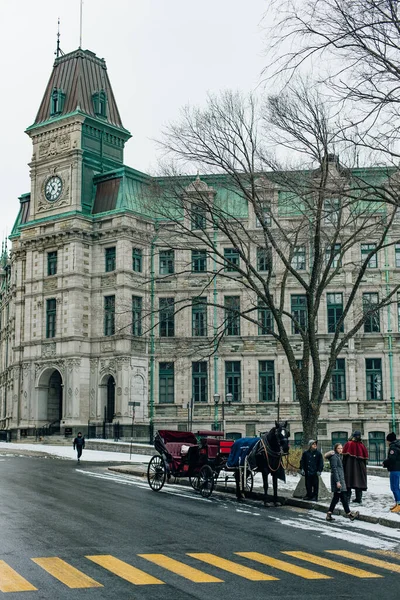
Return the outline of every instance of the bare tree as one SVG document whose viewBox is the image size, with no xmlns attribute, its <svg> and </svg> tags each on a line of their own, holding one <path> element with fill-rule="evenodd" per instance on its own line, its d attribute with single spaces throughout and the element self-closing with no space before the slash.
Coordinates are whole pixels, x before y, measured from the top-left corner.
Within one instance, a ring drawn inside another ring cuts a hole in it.
<svg viewBox="0 0 400 600">
<path fill-rule="evenodd" d="M 196 301 L 215 306 L 219 322 L 203 341 L 209 352 L 227 353 L 232 336 L 240 336 L 240 321 L 246 321 L 266 339 L 275 341 L 274 355 L 284 352 L 293 379 L 301 411 L 304 440 L 315 437 L 321 404 L 329 389 L 338 356 L 347 354 L 350 340 L 361 330 L 378 332 L 380 309 L 393 302 L 400 285 L 382 286 L 380 278 L 366 286 L 366 274 L 397 240 L 388 238 L 397 213 L 391 204 L 397 204 L 398 184 L 389 170 L 381 168 L 365 170 L 345 167 L 331 151 L 340 137 L 336 116 L 328 115 L 317 93 L 307 83 L 287 90 L 284 95 L 269 97 L 266 106 L 259 106 L 253 97 L 246 98 L 230 92 L 210 98 L 206 109 L 186 108 L 179 123 L 168 127 L 162 145 L 171 163 L 149 193 L 149 207 L 160 221 L 170 225 L 160 236 L 159 243 L 174 250 L 180 258 L 174 274 L 165 279 L 188 275 L 189 283 L 184 293 L 181 288 L 176 309 L 182 310 Z M 297 157 L 297 168 L 282 168 L 273 152 L 276 142 Z M 201 289 L 192 287 L 193 257 L 190 253 L 203 254 Z M 193 168 L 209 174 L 196 179 L 188 175 Z M 327 324 L 325 319 L 327 298 L 332 300 L 332 311 L 329 306 Z M 230 289 L 242 291 L 232 297 Z"/>
<path fill-rule="evenodd" d="M 356 126 L 356 143 L 361 148 L 378 151 L 387 159 L 399 157 L 399 139 L 400 25 L 398 0 L 286 0 L 278 2 L 274 0 L 273 4 L 278 14 L 278 21 L 269 33 L 270 47 L 276 58 L 264 72 L 291 76 L 298 71 L 313 72 L 314 77 L 319 77 L 329 90 L 330 99 L 347 104 L 350 130 Z"/>
</svg>

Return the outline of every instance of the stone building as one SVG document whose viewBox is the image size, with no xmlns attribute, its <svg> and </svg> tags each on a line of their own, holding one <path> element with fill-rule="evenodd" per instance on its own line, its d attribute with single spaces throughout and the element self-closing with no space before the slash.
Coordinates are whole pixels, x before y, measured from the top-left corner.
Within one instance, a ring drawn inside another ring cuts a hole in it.
<svg viewBox="0 0 400 600">
<path fill-rule="evenodd" d="M 146 200 L 153 178 L 124 165 L 124 146 L 131 136 L 122 124 L 104 61 L 89 51 L 80 49 L 57 58 L 34 123 L 26 131 L 32 140 L 31 191 L 21 196 L 18 216 L 10 238 L 12 249 L 3 248 L 0 275 L 0 430 L 16 438 L 33 435 L 36 430 L 74 434 L 79 430 L 114 435 L 117 423 L 119 437 L 147 440 L 154 428 L 205 429 L 224 426 L 230 437 L 259 434 L 273 423 L 278 414 L 290 422 L 292 439 L 299 443 L 302 429 L 299 409 L 285 355 L 271 336 L 265 335 L 255 323 L 234 323 L 216 352 L 204 353 L 204 342 L 221 319 L 221 310 L 212 307 L 212 298 L 238 297 L 246 302 L 240 279 L 219 279 L 203 293 L 209 297 L 209 306 L 192 302 L 204 288 L 204 261 L 211 258 L 183 247 L 172 249 L 160 235 L 159 224 Z M 400 385 L 399 310 L 394 302 L 369 329 L 351 338 L 338 364 L 320 414 L 319 437 L 328 445 L 338 440 L 344 441 L 355 428 L 361 429 L 373 452 L 382 452 L 385 436 L 398 418 Z M 370 268 L 362 288 L 365 293 L 377 293 L 387 277 L 392 281 L 400 280 L 400 245 L 394 245 Z M 321 354 L 329 345 L 329 317 L 352 287 L 352 273 L 346 268 L 333 282 L 327 310 L 322 308 L 318 334 Z M 185 186 L 185 195 L 208 194 L 226 197 L 222 180 L 215 176 L 194 179 Z M 254 264 L 257 260 L 258 223 L 254 211 L 242 205 L 247 230 L 254 231 Z M 300 297 L 294 282 L 287 297 L 288 310 L 302 310 L 294 305 Z M 229 251 L 229 241 L 221 235 L 215 243 Z M 191 303 L 176 313 L 173 306 L 186 298 Z M 269 192 L 273 202 L 278 202 L 280 191 L 272 186 Z M 369 240 L 352 252 L 366 252 Z M 300 250 L 296 259 L 301 270 L 303 257 Z M 400 235 L 400 224 L 394 224 L 394 235 Z M 293 346 L 299 345 L 298 337 L 293 335 Z"/>
</svg>

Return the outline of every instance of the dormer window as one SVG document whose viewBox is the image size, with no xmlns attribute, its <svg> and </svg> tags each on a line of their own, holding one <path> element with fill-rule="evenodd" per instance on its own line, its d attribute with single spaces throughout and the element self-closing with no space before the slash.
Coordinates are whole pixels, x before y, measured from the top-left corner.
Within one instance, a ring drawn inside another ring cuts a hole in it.
<svg viewBox="0 0 400 600">
<path fill-rule="evenodd" d="M 107 117 L 107 97 L 105 91 L 101 90 L 102 91 L 94 93 L 92 97 L 94 110 L 96 116 L 99 116 L 105 118 Z"/>
<path fill-rule="evenodd" d="M 50 111 L 51 117 L 62 113 L 64 106 L 65 94 L 59 89 L 55 87 L 52 92 L 51 96 L 50 105 Z"/>
</svg>

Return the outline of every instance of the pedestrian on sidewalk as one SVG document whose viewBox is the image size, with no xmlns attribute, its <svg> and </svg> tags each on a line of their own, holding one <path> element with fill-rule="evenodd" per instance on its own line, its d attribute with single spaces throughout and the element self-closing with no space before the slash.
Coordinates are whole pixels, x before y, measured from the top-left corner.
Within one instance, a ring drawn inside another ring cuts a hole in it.
<svg viewBox="0 0 400 600">
<path fill-rule="evenodd" d="M 355 429 L 350 439 L 343 447 L 343 464 L 349 504 L 351 499 L 352 489 L 355 489 L 355 503 L 362 504 L 362 492 L 367 490 L 367 469 L 368 451 L 361 439 L 361 431 Z"/>
<path fill-rule="evenodd" d="M 79 464 L 80 462 L 80 457 L 81 459 L 82 452 L 85 447 L 85 440 L 81 432 L 78 432 L 77 436 L 74 440 L 73 443 L 73 447 L 74 451 L 76 448 L 77 452 L 77 458 Z"/>
<path fill-rule="evenodd" d="M 317 448 L 318 443 L 317 440 L 310 439 L 308 445 L 308 449 L 303 452 L 300 462 L 301 473 L 305 478 L 305 482 L 307 494 L 304 499 L 314 501 L 318 501 L 319 481 L 319 476 L 320 476 L 324 466 L 322 454 Z"/>
<path fill-rule="evenodd" d="M 397 440 L 396 433 L 392 432 L 387 435 L 386 439 L 389 445 L 387 459 L 384 460 L 383 465 L 389 471 L 390 479 L 390 487 L 395 499 L 395 504 L 390 510 L 391 512 L 400 514 L 400 440 Z"/>
<path fill-rule="evenodd" d="M 331 469 L 331 490 L 333 493 L 333 497 L 326 516 L 326 521 L 334 521 L 332 514 L 340 499 L 347 517 L 353 522 L 359 515 L 359 511 L 352 512 L 349 507 L 347 497 L 347 492 L 342 461 L 342 457 L 343 447 L 341 443 L 336 443 L 333 450 L 326 453 L 324 457 L 329 460 Z"/>
</svg>

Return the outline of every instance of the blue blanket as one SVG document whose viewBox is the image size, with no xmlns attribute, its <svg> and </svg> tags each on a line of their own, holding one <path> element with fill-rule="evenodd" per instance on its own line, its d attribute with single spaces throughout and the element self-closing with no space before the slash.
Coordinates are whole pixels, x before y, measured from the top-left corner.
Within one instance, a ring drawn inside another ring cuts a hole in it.
<svg viewBox="0 0 400 600">
<path fill-rule="evenodd" d="M 244 465 L 244 461 L 246 457 L 254 446 L 260 439 L 259 437 L 244 437 L 246 438 L 241 438 L 235 441 L 231 449 L 227 462 L 227 467 L 238 467 Z"/>
</svg>

